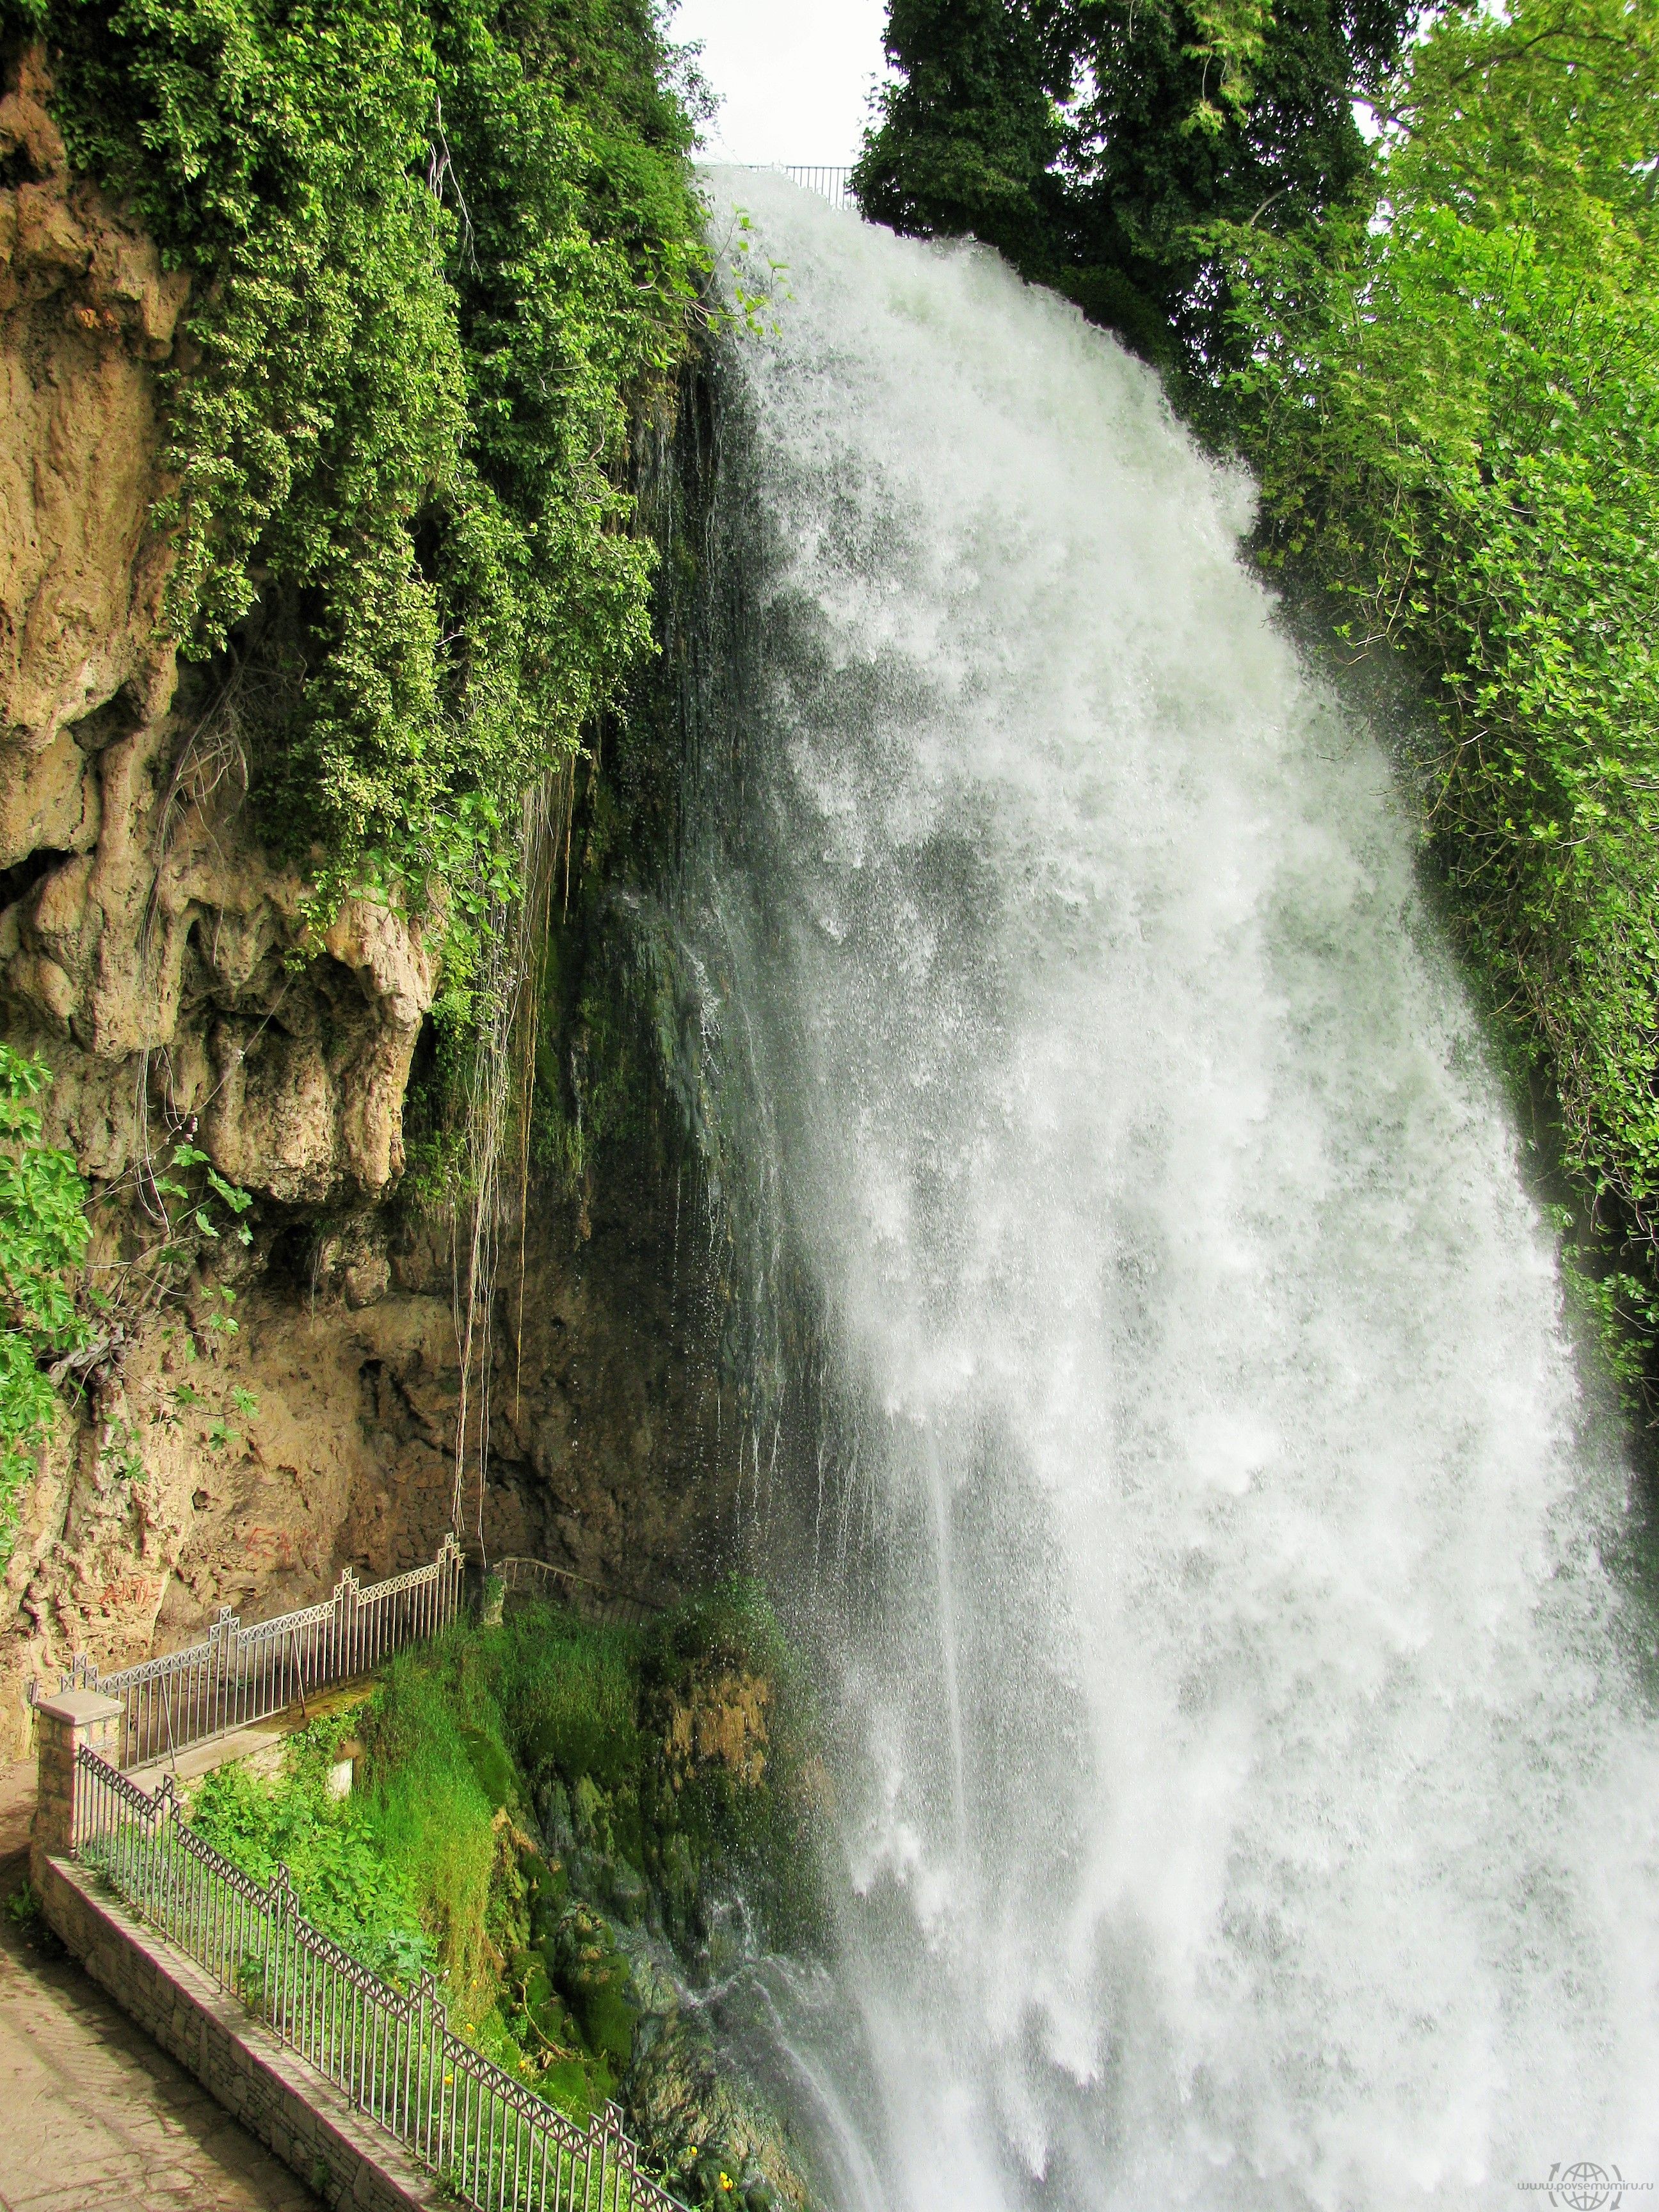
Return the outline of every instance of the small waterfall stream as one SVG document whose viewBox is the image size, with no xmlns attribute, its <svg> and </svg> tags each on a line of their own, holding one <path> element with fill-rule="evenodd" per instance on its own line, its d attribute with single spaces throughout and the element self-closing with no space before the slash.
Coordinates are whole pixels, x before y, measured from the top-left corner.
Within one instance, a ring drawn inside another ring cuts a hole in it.
<svg viewBox="0 0 1659 2212">
<path fill-rule="evenodd" d="M 836 1741 L 837 1961 L 775 1996 L 775 2026 L 836 2212 L 1340 2210 L 1504 2204 L 1577 2158 L 1659 2183 L 1659 1737 L 1649 1695 L 1654 1622 L 1614 1571 L 1628 1474 L 1586 1406 L 1562 1322 L 1557 1269 L 1476 1025 L 1413 882 L 1410 838 L 1379 745 L 1300 665 L 1237 555 L 1252 494 L 1194 451 L 1144 368 L 983 252 L 896 241 L 770 176 L 713 173 L 716 236 L 740 201 L 763 257 L 787 264 L 775 336 L 732 343 L 720 511 L 745 576 L 741 665 L 725 677 L 732 744 L 702 780 L 704 861 L 686 906 L 722 1052 L 767 1102 L 764 1179 L 837 1372 L 833 1479 L 802 1505 Z"/>
</svg>

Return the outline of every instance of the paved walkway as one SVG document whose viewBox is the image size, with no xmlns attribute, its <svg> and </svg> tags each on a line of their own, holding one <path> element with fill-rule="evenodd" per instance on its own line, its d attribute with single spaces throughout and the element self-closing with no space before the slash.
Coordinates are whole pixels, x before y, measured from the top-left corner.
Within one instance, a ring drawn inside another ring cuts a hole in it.
<svg viewBox="0 0 1659 2212">
<path fill-rule="evenodd" d="M 0 2212 L 315 2212 L 319 2202 L 214 2103 L 191 2077 L 149 2042 L 69 1958 L 26 1937 L 4 1907 L 25 1872 L 15 1851 L 32 1799 L 33 1768 L 27 1776 L 0 1769 Z"/>
</svg>

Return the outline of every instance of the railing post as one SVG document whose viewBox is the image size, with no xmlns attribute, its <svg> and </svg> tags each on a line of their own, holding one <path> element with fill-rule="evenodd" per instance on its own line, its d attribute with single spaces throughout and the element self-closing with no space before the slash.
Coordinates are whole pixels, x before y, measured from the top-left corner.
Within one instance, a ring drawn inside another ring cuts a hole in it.
<svg viewBox="0 0 1659 2212">
<path fill-rule="evenodd" d="M 119 1731 L 124 1709 L 120 1700 L 93 1690 L 72 1689 L 38 1701 L 34 1708 L 37 1732 L 37 1797 L 31 1836 L 32 1863 L 51 1856 L 72 1855 L 79 1840 L 76 1821 L 76 1769 L 77 1751 L 83 1742 L 112 1762 L 119 1757 Z"/>
<path fill-rule="evenodd" d="M 349 1679 L 359 1672 L 357 1648 L 357 1603 L 359 1585 L 349 1565 L 343 1569 L 334 1595 L 334 1614 L 338 1638 L 337 1668 L 341 1677 Z"/>
</svg>

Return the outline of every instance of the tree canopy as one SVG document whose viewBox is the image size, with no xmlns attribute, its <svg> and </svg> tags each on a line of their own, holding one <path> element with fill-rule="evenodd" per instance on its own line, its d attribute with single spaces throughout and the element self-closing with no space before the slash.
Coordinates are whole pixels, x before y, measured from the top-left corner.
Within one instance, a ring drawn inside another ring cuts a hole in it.
<svg viewBox="0 0 1659 2212">
<path fill-rule="evenodd" d="M 1270 222 L 1275 234 L 1305 225 L 1364 192 L 1370 165 L 1352 102 L 1385 79 L 1413 9 L 1398 0 L 893 0 L 886 48 L 900 81 L 887 88 L 854 180 L 866 213 L 901 230 L 925 235 L 973 234 L 1000 247 L 1026 275 L 1054 286 L 1151 354 L 1212 367 L 1224 349 L 1227 329 L 1214 257 L 1202 228 L 1216 220 Z"/>
<path fill-rule="evenodd" d="M 855 172 L 854 187 L 866 215 L 906 234 L 978 236 L 1028 270 L 1044 270 L 1052 260 L 1060 204 L 1054 173 L 1065 137 L 1057 102 L 1071 88 L 1070 57 L 1058 37 L 1051 6 L 1010 6 L 1006 0 L 893 0 L 886 38 L 887 55 L 903 75 L 883 94 L 882 118 Z"/>
</svg>

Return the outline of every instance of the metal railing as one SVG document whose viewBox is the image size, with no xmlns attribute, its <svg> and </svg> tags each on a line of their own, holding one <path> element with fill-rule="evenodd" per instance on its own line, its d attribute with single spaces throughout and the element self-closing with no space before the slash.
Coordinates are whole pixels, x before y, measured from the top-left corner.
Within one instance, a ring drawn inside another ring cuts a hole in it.
<svg viewBox="0 0 1659 2212">
<path fill-rule="evenodd" d="M 644 1626 L 665 1609 L 655 1601 L 609 1588 L 567 1569 L 538 1559 L 514 1555 L 496 1561 L 490 1571 L 501 1578 L 507 1594 L 555 1595 L 588 1619 L 628 1626 Z"/>
<path fill-rule="evenodd" d="M 429 1972 L 404 1992 L 384 1981 L 305 1919 L 285 1869 L 260 1886 L 189 1828 L 168 1775 L 152 1798 L 84 1743 L 76 1750 L 73 1839 L 76 1859 L 101 1875 L 135 1912 L 258 2016 L 274 2034 L 479 2212 L 684 2212 L 676 2201 L 645 2172 L 614 2105 L 580 2128 L 453 2034 Z"/>
<path fill-rule="evenodd" d="M 826 198 L 833 205 L 857 211 L 858 204 L 849 184 L 853 171 L 850 166 L 793 165 L 775 163 L 750 165 L 757 168 L 786 175 L 798 184 Z"/>
<path fill-rule="evenodd" d="M 323 1686 L 366 1674 L 410 1644 L 437 1634 L 459 1615 L 464 1574 L 462 1554 L 453 1534 L 447 1534 L 433 1563 L 363 1587 L 347 1567 L 330 1600 L 247 1627 L 226 1607 L 201 1644 L 104 1675 L 82 1654 L 61 1676 L 59 1689 L 93 1688 L 119 1700 L 124 1708 L 116 1765 L 127 1770 L 270 1717 Z"/>
</svg>

